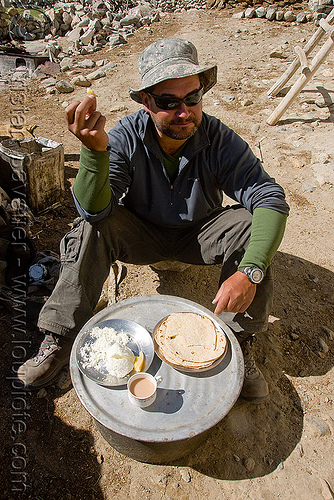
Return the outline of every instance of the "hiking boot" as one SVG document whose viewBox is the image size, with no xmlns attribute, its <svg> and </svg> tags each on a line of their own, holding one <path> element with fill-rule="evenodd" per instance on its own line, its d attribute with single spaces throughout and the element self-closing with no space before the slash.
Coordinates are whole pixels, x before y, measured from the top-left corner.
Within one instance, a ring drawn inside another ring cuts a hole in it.
<svg viewBox="0 0 334 500">
<path fill-rule="evenodd" d="M 64 366 L 68 363 L 73 342 L 73 339 L 66 337 L 56 335 L 50 332 L 45 332 L 45 336 L 42 342 L 38 352 L 35 356 L 27 360 L 24 364 L 20 366 L 17 372 L 17 377 L 25 387 L 31 389 L 43 387 L 53 381 L 56 376 Z"/>
<path fill-rule="evenodd" d="M 247 401 L 255 403 L 259 403 L 267 399 L 269 394 L 269 390 L 268 385 L 261 371 L 257 366 L 251 349 L 254 338 L 253 336 L 241 342 L 240 344 L 243 352 L 245 369 L 244 382 L 240 396 Z"/>
</svg>

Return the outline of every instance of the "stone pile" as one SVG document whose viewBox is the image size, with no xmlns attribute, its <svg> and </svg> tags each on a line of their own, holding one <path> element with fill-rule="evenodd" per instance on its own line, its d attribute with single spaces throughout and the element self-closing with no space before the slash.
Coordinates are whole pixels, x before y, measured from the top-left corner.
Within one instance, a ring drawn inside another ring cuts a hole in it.
<svg viewBox="0 0 334 500">
<path fill-rule="evenodd" d="M 7 10 L 4 6 L 0 5 L 0 39 L 6 39 L 8 36 L 8 24 L 10 16 L 9 15 L 7 12 Z"/>
<path fill-rule="evenodd" d="M 0 4 L 0 41 L 8 38 L 15 40 L 31 40 L 44 38 L 69 36 L 71 40 L 78 42 L 75 49 L 92 44 L 100 48 L 112 38 L 112 44 L 126 43 L 121 37 L 115 38 L 115 35 L 120 35 L 124 38 L 131 35 L 135 29 L 149 24 L 158 19 L 158 11 L 148 2 L 141 3 L 136 7 L 136 2 L 123 1 L 124 5 L 120 2 L 115 1 L 111 2 L 91 2 L 86 7 L 78 2 L 56 3 L 53 7 L 41 10 L 40 15 L 34 18 L 29 9 L 23 12 L 12 6 L 7 8 Z"/>
<path fill-rule="evenodd" d="M 262 18 L 271 21 L 284 21 L 299 24 L 309 22 L 313 22 L 317 25 L 319 24 L 319 20 L 326 17 L 327 13 L 331 11 L 327 9 L 328 5 L 322 7 L 317 10 L 310 11 L 301 11 L 297 12 L 288 7 L 288 8 L 281 7 L 277 4 L 272 4 L 268 6 L 260 6 L 256 8 L 248 7 L 244 10 L 233 14 L 233 17 L 237 19 L 243 19 Z M 319 0 L 320 2 L 325 1 L 333 1 L 331 0 Z M 317 0 L 317 7 L 319 2 Z"/>
<path fill-rule="evenodd" d="M 88 53 L 94 50 L 98 50 L 109 42 L 111 47 L 125 43 L 135 30 L 159 19 L 159 12 L 179 12 L 191 9 L 221 9 L 227 6 L 234 7 L 241 3 L 245 10 L 236 14 L 236 18 L 244 18 L 261 17 L 270 20 L 294 22 L 300 23 L 318 19 L 326 15 L 333 7 L 334 0 L 309 0 L 309 12 L 295 12 L 291 7 L 297 0 L 280 0 L 277 5 L 267 5 L 259 6 L 258 0 L 152 0 L 140 2 L 133 0 L 113 0 L 73 1 L 53 2 L 45 0 L 35 0 L 34 9 L 41 12 L 38 17 L 33 17 L 30 10 L 20 11 L 15 6 L 15 1 L 0 0 L 0 40 L 32 40 L 37 39 L 68 36 L 73 43 L 72 54 Z"/>
</svg>

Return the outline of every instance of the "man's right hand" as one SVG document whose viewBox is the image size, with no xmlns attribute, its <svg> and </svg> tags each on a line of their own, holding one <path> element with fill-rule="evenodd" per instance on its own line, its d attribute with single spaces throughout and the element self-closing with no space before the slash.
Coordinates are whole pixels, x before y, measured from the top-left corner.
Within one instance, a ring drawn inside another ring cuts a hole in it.
<svg viewBox="0 0 334 500">
<path fill-rule="evenodd" d="M 65 109 L 65 114 L 69 131 L 73 133 L 82 143 L 85 147 L 94 151 L 106 151 L 108 144 L 108 136 L 104 129 L 106 121 L 106 118 L 100 112 L 96 110 L 96 96 L 88 96 L 81 102 L 76 100 Z"/>
</svg>

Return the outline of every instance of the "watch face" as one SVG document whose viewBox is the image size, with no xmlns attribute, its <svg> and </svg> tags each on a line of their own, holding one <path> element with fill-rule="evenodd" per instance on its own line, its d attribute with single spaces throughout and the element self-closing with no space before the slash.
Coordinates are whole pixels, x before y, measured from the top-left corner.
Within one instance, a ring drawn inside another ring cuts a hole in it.
<svg viewBox="0 0 334 500">
<path fill-rule="evenodd" d="M 259 269 L 253 269 L 251 273 L 251 279 L 254 283 L 258 283 L 262 281 L 263 277 L 263 272 Z"/>
</svg>

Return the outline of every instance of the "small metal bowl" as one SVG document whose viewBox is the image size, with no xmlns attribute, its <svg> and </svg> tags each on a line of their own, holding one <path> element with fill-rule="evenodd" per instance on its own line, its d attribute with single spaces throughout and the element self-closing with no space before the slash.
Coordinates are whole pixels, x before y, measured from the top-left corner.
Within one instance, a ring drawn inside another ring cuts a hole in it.
<svg viewBox="0 0 334 500">
<path fill-rule="evenodd" d="M 106 320 L 99 323 L 95 324 L 93 328 L 102 328 L 107 327 L 112 328 L 118 332 L 128 334 L 130 338 L 127 347 L 132 351 L 135 356 L 138 356 L 140 351 L 144 352 L 145 359 L 145 363 L 142 371 L 147 371 L 153 360 L 154 354 L 154 346 L 152 338 L 150 334 L 144 327 L 133 321 L 115 318 L 115 319 Z M 134 369 L 122 379 L 110 374 L 106 369 L 98 370 L 92 367 L 87 367 L 82 357 L 81 350 L 84 347 L 91 344 L 96 337 L 92 335 L 92 328 L 83 333 L 77 344 L 76 351 L 76 359 L 78 367 L 83 374 L 95 382 L 106 387 L 118 386 L 126 384 L 131 375 L 135 374 Z"/>
</svg>

